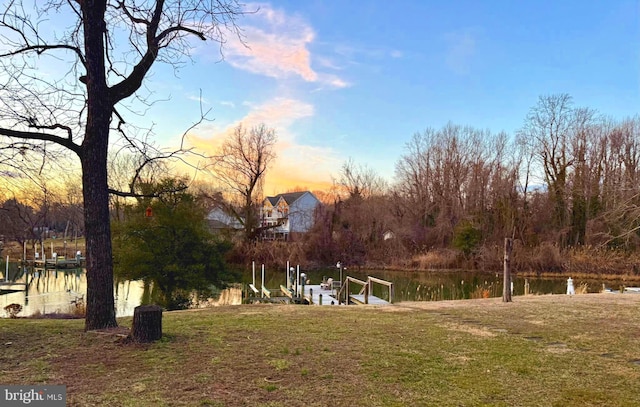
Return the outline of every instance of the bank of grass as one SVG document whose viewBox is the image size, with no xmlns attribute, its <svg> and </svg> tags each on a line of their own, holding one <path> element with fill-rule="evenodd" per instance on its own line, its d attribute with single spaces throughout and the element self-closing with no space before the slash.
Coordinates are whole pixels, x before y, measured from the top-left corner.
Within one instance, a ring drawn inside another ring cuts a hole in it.
<svg viewBox="0 0 640 407">
<path fill-rule="evenodd" d="M 83 332 L 83 320 L 0 320 L 0 384 L 66 384 L 69 406 L 490 406 L 639 406 L 640 349 L 638 345 L 640 320 L 640 295 L 591 294 L 575 296 L 543 296 L 517 297 L 508 305 L 497 299 L 423 303 L 404 303 L 389 307 L 326 307 L 271 305 L 249 305 L 164 313 L 163 340 L 149 345 L 124 344 L 118 336 L 108 333 Z M 120 326 L 129 327 L 131 318 L 120 319 Z"/>
</svg>

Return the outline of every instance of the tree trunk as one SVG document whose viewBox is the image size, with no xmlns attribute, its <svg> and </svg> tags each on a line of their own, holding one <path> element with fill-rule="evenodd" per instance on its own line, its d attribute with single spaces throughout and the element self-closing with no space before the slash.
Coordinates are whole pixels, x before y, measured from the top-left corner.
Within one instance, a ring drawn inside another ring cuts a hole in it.
<svg viewBox="0 0 640 407">
<path fill-rule="evenodd" d="M 112 253 L 109 210 L 109 196 L 107 178 L 107 157 L 111 116 L 113 109 L 106 82 L 104 50 L 104 33 L 105 29 L 104 16 L 106 8 L 106 0 L 88 0 L 82 5 L 87 77 L 87 119 L 84 139 L 81 147 L 80 156 L 82 170 L 87 260 L 87 306 L 85 324 L 85 330 L 98 329 L 117 326 L 115 314 Z"/>
<path fill-rule="evenodd" d="M 512 302 L 511 287 L 511 254 L 513 245 L 513 241 L 509 238 L 505 238 L 504 245 L 504 268 L 503 291 L 503 302 Z"/>
<path fill-rule="evenodd" d="M 131 337 L 134 341 L 143 343 L 152 342 L 161 339 L 162 335 L 162 308 L 156 305 L 149 305 L 145 306 L 139 306 L 134 309 L 134 313 Z"/>
<path fill-rule="evenodd" d="M 111 238 L 110 227 L 108 190 L 106 176 L 106 154 L 94 153 L 86 150 L 82 159 L 83 181 L 83 191 L 85 210 L 86 261 L 87 277 L 87 306 L 85 324 L 85 330 L 99 329 L 117 326 L 115 315 L 114 288 Z"/>
</svg>

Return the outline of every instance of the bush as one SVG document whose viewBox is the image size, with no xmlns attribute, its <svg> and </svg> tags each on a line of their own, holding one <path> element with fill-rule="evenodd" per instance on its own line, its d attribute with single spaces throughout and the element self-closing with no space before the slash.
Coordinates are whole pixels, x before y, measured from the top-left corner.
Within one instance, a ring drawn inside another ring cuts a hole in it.
<svg viewBox="0 0 640 407">
<path fill-rule="evenodd" d="M 4 307 L 4 309 L 7 314 L 10 318 L 17 318 L 17 316 L 23 309 L 22 305 L 14 303 L 13 303 Z"/>
</svg>

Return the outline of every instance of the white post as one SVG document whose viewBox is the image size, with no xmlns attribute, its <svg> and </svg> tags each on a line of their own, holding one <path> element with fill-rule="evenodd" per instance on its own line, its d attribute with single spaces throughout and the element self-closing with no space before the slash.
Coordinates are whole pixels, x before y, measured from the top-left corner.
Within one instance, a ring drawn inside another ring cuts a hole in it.
<svg viewBox="0 0 640 407">
<path fill-rule="evenodd" d="M 265 268 L 263 263 L 262 265 L 262 283 L 261 287 L 262 297 L 264 297 L 264 290 L 263 290 L 265 283 Z"/>
<path fill-rule="evenodd" d="M 6 260 L 6 264 L 5 277 L 5 281 L 9 281 L 8 275 L 9 267 L 9 257 L 7 254 Z"/>
<path fill-rule="evenodd" d="M 24 243 L 23 241 L 23 266 L 26 266 L 26 239 Z"/>
<path fill-rule="evenodd" d="M 52 259 L 54 257 L 53 252 L 54 254 L 54 249 L 53 240 L 49 243 L 51 243 L 51 255 Z"/>
<path fill-rule="evenodd" d="M 252 264 L 252 269 L 253 283 L 254 288 L 256 283 L 255 268 L 255 261 L 253 261 Z"/>
<path fill-rule="evenodd" d="M 300 290 L 300 267 L 301 266 L 297 265 L 297 278 L 296 282 L 297 286 L 296 287 L 296 291 L 298 294 L 299 297 L 301 295 Z"/>
<path fill-rule="evenodd" d="M 286 263 L 286 280 L 285 285 L 287 288 L 288 289 L 290 285 L 290 273 L 289 266 L 290 268 L 290 263 L 288 260 Z"/>
</svg>

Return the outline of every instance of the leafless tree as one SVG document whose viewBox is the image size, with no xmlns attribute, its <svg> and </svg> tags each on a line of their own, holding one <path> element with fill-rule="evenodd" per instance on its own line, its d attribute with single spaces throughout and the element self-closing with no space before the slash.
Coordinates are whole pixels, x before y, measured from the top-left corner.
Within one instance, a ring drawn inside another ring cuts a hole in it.
<svg viewBox="0 0 640 407">
<path fill-rule="evenodd" d="M 523 137 L 529 141 L 532 149 L 536 152 L 542 167 L 553 205 L 555 228 L 564 228 L 567 223 L 567 182 L 569 169 L 573 162 L 570 147 L 574 113 L 572 99 L 568 94 L 540 96 L 537 104 L 530 111 L 521 130 Z"/>
<path fill-rule="evenodd" d="M 218 152 L 212 159 L 210 166 L 213 175 L 218 181 L 223 191 L 224 202 L 218 202 L 228 214 L 234 216 L 244 227 L 244 233 L 247 240 L 253 239 L 257 233 L 258 221 L 257 206 L 262 198 L 262 191 L 266 172 L 277 156 L 274 150 L 277 139 L 276 131 L 262 123 L 248 129 L 241 125 L 237 126 L 229 137 L 223 143 Z"/>
<path fill-rule="evenodd" d="M 210 39 L 222 44 L 227 34 L 240 35 L 236 20 L 245 10 L 234 0 L 199 1 L 195 0 L 83 0 L 71 1 L 55 0 L 31 2 L 16 0 L 6 3 L 0 11 L 0 36 L 3 46 L 0 52 L 0 66 L 3 72 L 0 89 L 1 151 L 18 156 L 53 158 L 65 149 L 76 154 L 80 161 L 84 201 L 87 255 L 87 307 L 85 330 L 116 326 L 113 287 L 113 269 L 109 219 L 108 154 L 113 132 L 136 148 L 135 136 L 127 122 L 124 102 L 133 98 L 147 98 L 140 90 L 155 62 L 175 64 L 189 56 L 190 39 Z"/>
<path fill-rule="evenodd" d="M 385 180 L 381 177 L 371 168 L 365 165 L 357 165 L 352 158 L 351 158 L 342 165 L 338 180 L 336 182 L 338 189 L 342 191 L 349 198 L 358 198 L 365 199 L 377 195 L 382 195 L 386 192 L 387 184 Z"/>
</svg>

